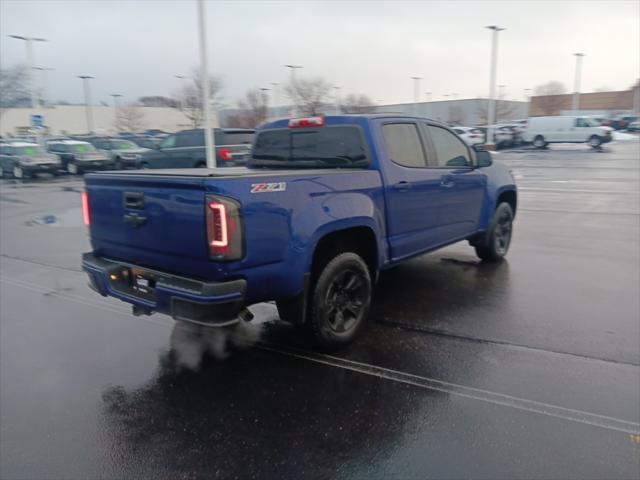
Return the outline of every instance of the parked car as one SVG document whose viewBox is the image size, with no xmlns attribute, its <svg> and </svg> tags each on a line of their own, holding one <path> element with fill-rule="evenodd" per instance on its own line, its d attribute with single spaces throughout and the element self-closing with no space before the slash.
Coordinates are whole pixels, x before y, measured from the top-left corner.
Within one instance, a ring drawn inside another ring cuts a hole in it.
<svg viewBox="0 0 640 480">
<path fill-rule="evenodd" d="M 631 122 L 627 127 L 627 131 L 630 132 L 636 132 L 640 131 L 640 122 L 636 120 L 636 121 Z"/>
<path fill-rule="evenodd" d="M 484 143 L 485 133 L 478 128 L 456 126 L 451 129 L 458 134 L 468 145 L 473 145 L 480 144 Z"/>
<path fill-rule="evenodd" d="M 544 148 L 550 143 L 587 143 L 594 148 L 598 148 L 604 143 L 610 142 L 612 138 L 612 128 L 600 125 L 595 121 L 588 117 L 574 116 L 548 116 L 544 117 L 531 117 L 529 121 L 523 137 L 524 141 L 531 142 L 537 148 Z"/>
<path fill-rule="evenodd" d="M 86 171 L 113 169 L 114 163 L 110 157 L 103 152 L 99 151 L 90 143 L 85 141 L 71 140 L 56 141 L 49 142 L 47 148 L 49 152 L 56 154 L 60 157 L 63 166 L 71 175 L 80 174 Z"/>
<path fill-rule="evenodd" d="M 359 115 L 300 118 L 267 123 L 259 130 L 246 168 L 211 170 L 146 171 L 92 174 L 85 177 L 84 218 L 89 227 L 92 251 L 84 254 L 82 263 L 94 291 L 132 304 L 134 314 L 167 313 L 177 320 L 212 326 L 222 326 L 253 318 L 245 307 L 258 302 L 275 300 L 281 319 L 306 326 L 322 347 L 338 347 L 354 340 L 364 327 L 378 273 L 411 258 L 467 239 L 484 261 L 499 261 L 508 253 L 518 198 L 514 178 L 505 166 L 492 162 L 491 153 L 467 146 L 450 128 L 431 120 L 395 115 Z"/>
<path fill-rule="evenodd" d="M 143 154 L 140 160 L 141 168 L 181 168 L 206 167 L 205 137 L 203 128 L 183 131 L 165 137 L 155 150 Z M 214 129 L 217 167 L 228 167 L 244 165 L 256 130 L 246 129 Z"/>
<path fill-rule="evenodd" d="M 98 138 L 90 141 L 96 148 L 105 152 L 113 161 L 115 170 L 130 168 L 140 168 L 140 158 L 150 149 L 140 147 L 135 143 L 131 141 L 117 138 Z"/>
<path fill-rule="evenodd" d="M 131 137 L 129 140 L 133 142 L 140 147 L 148 149 L 157 149 L 158 146 L 165 137 L 160 135 L 154 136 L 149 136 L 145 135 L 143 136 Z"/>
<path fill-rule="evenodd" d="M 53 175 L 57 175 L 61 167 L 61 163 L 60 159 L 57 155 L 49 153 L 37 143 L 17 142 L 8 142 L 6 143 L 0 143 L 0 165 L 2 176 L 20 179 L 32 176 L 38 173 L 48 173 Z"/>
<path fill-rule="evenodd" d="M 513 145 L 514 135 L 512 131 L 503 129 L 497 125 L 493 127 L 493 142 L 497 149 Z M 484 143 L 487 143 L 487 127 L 474 127 L 483 132 Z"/>
</svg>

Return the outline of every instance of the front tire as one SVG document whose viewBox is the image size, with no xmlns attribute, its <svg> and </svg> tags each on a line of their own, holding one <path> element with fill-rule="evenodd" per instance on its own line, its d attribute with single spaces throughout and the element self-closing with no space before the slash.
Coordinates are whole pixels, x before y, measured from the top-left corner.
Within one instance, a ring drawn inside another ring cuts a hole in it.
<svg viewBox="0 0 640 480">
<path fill-rule="evenodd" d="M 588 144 L 589 142 L 590 147 L 594 148 L 596 149 L 600 147 L 602 143 L 602 141 L 600 137 L 596 135 L 592 135 L 589 139 Z"/>
<path fill-rule="evenodd" d="M 76 175 L 80 173 L 80 170 L 76 163 L 72 161 L 71 161 L 67 163 L 67 172 L 72 175 Z"/>
<path fill-rule="evenodd" d="M 499 204 L 495 211 L 489 230 L 483 241 L 475 246 L 476 253 L 478 257 L 487 262 L 496 262 L 500 261 L 506 256 L 511 242 L 513 231 L 513 221 L 514 215 L 512 207 L 508 203 L 504 202 Z"/>
<path fill-rule="evenodd" d="M 313 290 L 310 311 L 309 325 L 315 341 L 322 347 L 328 349 L 336 349 L 353 341 L 361 332 L 366 322 L 371 302 L 372 290 L 372 282 L 368 267 L 362 258 L 354 253 L 348 252 L 339 254 L 329 261 L 320 274 Z"/>
</svg>

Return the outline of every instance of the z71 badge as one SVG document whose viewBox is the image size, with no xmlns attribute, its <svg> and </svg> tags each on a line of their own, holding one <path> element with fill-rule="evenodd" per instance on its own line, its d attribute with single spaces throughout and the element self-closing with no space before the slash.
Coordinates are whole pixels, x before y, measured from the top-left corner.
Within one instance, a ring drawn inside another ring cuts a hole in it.
<svg viewBox="0 0 640 480">
<path fill-rule="evenodd" d="M 267 183 L 251 184 L 251 193 L 260 193 L 277 192 L 286 191 L 286 182 L 280 182 L 278 183 Z"/>
</svg>

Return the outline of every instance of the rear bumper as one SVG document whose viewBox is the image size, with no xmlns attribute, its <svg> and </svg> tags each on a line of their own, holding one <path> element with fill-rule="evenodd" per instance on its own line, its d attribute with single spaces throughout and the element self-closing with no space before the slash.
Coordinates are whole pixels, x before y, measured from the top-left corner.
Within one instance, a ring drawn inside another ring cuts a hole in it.
<svg viewBox="0 0 640 480">
<path fill-rule="evenodd" d="M 245 307 L 246 280 L 241 279 L 225 282 L 204 282 L 138 266 L 124 262 L 116 261 L 96 256 L 91 252 L 83 254 L 82 267 L 89 276 L 91 288 L 104 296 L 111 296 L 133 305 L 134 314 L 149 314 L 156 312 L 168 314 L 175 319 L 210 326 L 225 326 L 238 322 L 238 315 Z M 139 284 L 141 278 L 143 283 Z"/>
</svg>

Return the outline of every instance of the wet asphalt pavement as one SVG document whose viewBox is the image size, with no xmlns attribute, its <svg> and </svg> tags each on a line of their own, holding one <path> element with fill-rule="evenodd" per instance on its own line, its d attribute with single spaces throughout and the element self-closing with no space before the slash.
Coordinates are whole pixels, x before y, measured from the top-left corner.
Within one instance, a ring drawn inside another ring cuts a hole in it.
<svg viewBox="0 0 640 480">
<path fill-rule="evenodd" d="M 164 316 L 133 317 L 127 304 L 91 293 L 80 269 L 80 254 L 89 248 L 80 213 L 80 179 L 41 179 L 21 183 L 2 181 L 0 194 L 0 478 L 410 478 L 640 478 L 640 143 L 611 143 L 600 153 L 580 145 L 554 146 L 550 151 L 503 151 L 495 158 L 510 165 L 519 182 L 520 194 L 514 241 L 507 261 L 497 266 L 478 263 L 472 249 L 463 243 L 413 260 L 381 275 L 369 329 L 361 341 L 334 355 L 319 353 L 295 329 L 278 322 L 273 304 L 256 305 L 257 324 L 222 332 L 205 332 L 181 326 Z"/>
</svg>

